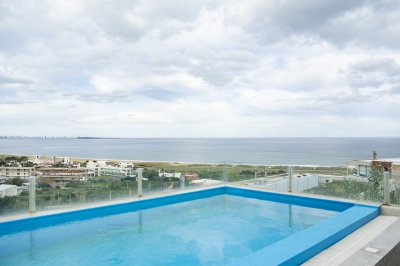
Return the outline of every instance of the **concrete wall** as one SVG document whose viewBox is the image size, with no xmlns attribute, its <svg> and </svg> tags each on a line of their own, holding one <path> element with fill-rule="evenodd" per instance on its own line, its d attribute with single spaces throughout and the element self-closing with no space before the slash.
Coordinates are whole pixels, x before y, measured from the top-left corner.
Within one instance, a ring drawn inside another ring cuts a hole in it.
<svg viewBox="0 0 400 266">
<path fill-rule="evenodd" d="M 317 181 L 319 180 L 318 175 L 312 175 L 302 176 L 298 178 L 297 178 L 295 174 L 292 180 L 292 192 L 302 192 L 306 190 L 314 187 L 318 187 L 319 182 Z M 287 178 L 283 178 L 278 181 L 278 180 L 271 181 L 266 183 L 256 184 L 256 186 L 264 187 L 271 190 L 283 192 L 287 192 L 288 190 L 288 182 L 289 182 Z"/>
</svg>

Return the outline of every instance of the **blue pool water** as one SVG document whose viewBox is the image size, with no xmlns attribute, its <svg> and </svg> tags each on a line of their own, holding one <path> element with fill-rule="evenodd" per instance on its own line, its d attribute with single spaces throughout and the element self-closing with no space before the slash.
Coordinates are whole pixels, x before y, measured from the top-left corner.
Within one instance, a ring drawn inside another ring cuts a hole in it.
<svg viewBox="0 0 400 266">
<path fill-rule="evenodd" d="M 326 210 L 224 194 L 176 204 L 88 219 L 68 222 L 0 236 L 0 265 L 168 265 L 219 265 L 231 262 L 238 258 L 245 256 L 327 219 L 338 212 Z"/>
<path fill-rule="evenodd" d="M 125 203 L 5 222 L 0 222 L 0 265 L 215 265 L 228 264 L 232 266 L 253 265 L 298 265 L 312 257 L 379 215 L 380 207 L 336 201 L 319 199 L 232 187 L 220 187 L 147 199 Z"/>
</svg>

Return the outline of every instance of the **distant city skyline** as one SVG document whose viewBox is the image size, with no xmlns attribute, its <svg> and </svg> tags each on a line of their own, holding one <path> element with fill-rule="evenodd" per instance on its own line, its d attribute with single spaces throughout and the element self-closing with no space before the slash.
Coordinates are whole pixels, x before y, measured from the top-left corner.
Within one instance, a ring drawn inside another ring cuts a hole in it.
<svg viewBox="0 0 400 266">
<path fill-rule="evenodd" d="M 400 137 L 400 5 L 398 1 L 260 1 L 197 1 L 191 0 L 149 1 L 13 1 L 0 1 L 0 136 L 13 136 L 168 137 Z"/>
</svg>

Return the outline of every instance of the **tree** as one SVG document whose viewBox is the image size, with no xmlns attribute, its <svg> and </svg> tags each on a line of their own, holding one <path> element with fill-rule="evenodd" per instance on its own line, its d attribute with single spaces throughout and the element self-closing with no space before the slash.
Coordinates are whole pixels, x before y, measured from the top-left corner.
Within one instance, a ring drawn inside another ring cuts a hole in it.
<svg viewBox="0 0 400 266">
<path fill-rule="evenodd" d="M 57 163 L 53 164 L 53 167 L 60 168 L 65 168 L 66 167 L 63 163 L 59 162 L 55 162 Z"/>
<path fill-rule="evenodd" d="M 18 161 L 19 159 L 19 157 L 15 156 L 8 156 L 3 159 L 7 162 L 12 161 Z"/>
<path fill-rule="evenodd" d="M 44 190 L 51 189 L 51 185 L 47 183 L 38 183 L 37 187 L 41 189 L 46 189 Z"/>
<path fill-rule="evenodd" d="M 143 172 L 143 177 L 146 178 L 152 179 L 153 178 L 158 178 L 159 176 L 158 177 L 158 172 L 156 170 L 152 170 L 148 169 L 150 170 L 145 169 Z"/>
<path fill-rule="evenodd" d="M 16 209 L 16 197 L 5 196 L 4 198 L 0 198 L 0 213 L 4 213 L 8 211 L 8 210 L 12 210 Z"/>
<path fill-rule="evenodd" d="M 32 162 L 27 161 L 21 164 L 25 167 L 33 167 L 34 165 L 34 163 Z"/>
<path fill-rule="evenodd" d="M 26 156 L 22 156 L 18 158 L 17 161 L 21 163 L 22 162 L 27 162 L 28 161 L 28 157 Z"/>
<path fill-rule="evenodd" d="M 12 185 L 21 186 L 23 182 L 20 178 L 13 178 L 11 181 L 11 183 Z"/>
<path fill-rule="evenodd" d="M 368 181 L 370 185 L 368 192 L 371 199 L 376 200 L 382 200 L 383 196 L 383 177 L 384 175 L 382 166 L 375 166 L 374 168 L 373 166 L 368 177 Z"/>
<path fill-rule="evenodd" d="M 373 184 L 373 185 L 377 187 L 380 186 L 383 180 L 383 168 L 378 166 L 376 166 L 371 169 L 371 170 L 368 177 L 368 181 Z"/>
</svg>

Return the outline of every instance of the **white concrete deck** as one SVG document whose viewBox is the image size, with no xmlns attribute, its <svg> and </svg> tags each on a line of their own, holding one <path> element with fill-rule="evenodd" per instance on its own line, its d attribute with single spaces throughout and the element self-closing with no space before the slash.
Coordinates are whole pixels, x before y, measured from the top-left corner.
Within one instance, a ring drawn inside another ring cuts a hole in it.
<svg viewBox="0 0 400 266">
<path fill-rule="evenodd" d="M 376 238 L 397 221 L 399 221 L 400 217 L 380 215 L 376 218 L 335 244 L 303 264 L 305 266 L 324 265 L 329 266 L 342 265 L 361 250 L 365 252 L 364 249 L 368 247 L 375 248 L 373 245 L 368 245 Z M 371 264 L 353 264 L 353 266 L 360 265 L 366 266 L 371 265 L 375 265 L 375 263 Z"/>
</svg>

